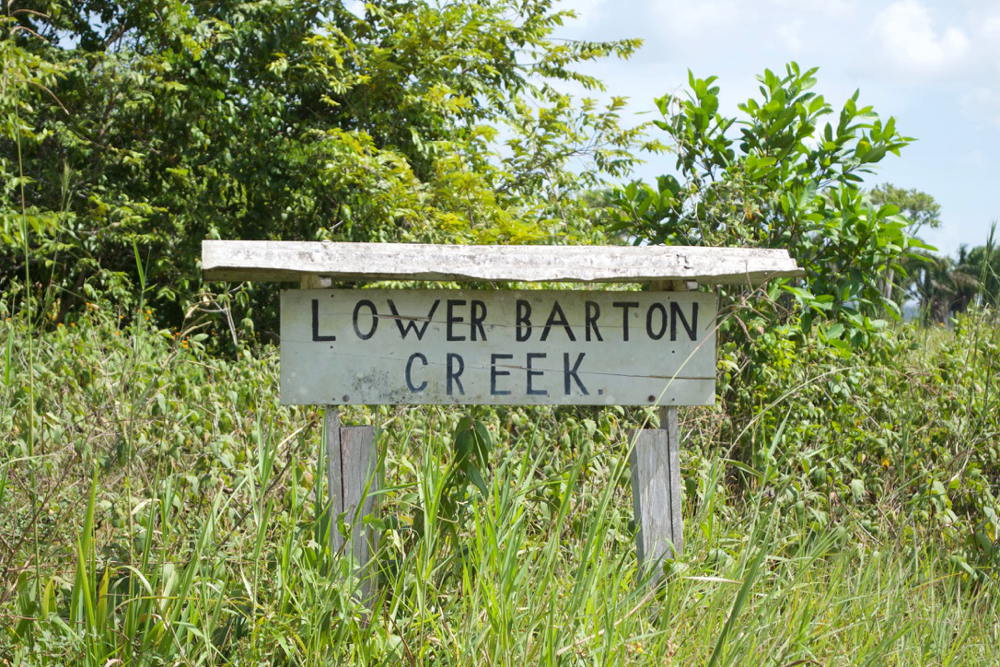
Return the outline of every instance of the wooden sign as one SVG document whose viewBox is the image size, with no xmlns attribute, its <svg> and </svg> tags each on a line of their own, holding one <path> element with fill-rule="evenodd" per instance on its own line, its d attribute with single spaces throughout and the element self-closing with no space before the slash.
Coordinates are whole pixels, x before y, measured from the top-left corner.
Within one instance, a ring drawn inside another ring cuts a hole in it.
<svg viewBox="0 0 1000 667">
<path fill-rule="evenodd" d="M 716 296 L 697 292 L 400 290 L 344 290 L 312 289 L 283 291 L 281 298 L 281 401 L 286 404 L 560 404 L 587 405 L 702 405 L 714 402 Z"/>
<path fill-rule="evenodd" d="M 376 457 L 371 427 L 343 428 L 340 422 L 337 404 L 525 404 L 662 405 L 660 428 L 635 432 L 630 453 L 639 560 L 648 565 L 681 552 L 683 541 L 677 405 L 711 404 L 714 399 L 716 298 L 700 292 L 392 290 L 299 289 L 283 292 L 281 302 L 281 397 L 284 404 L 325 404 L 325 430 L 332 552 L 339 552 L 346 545 L 336 529 L 343 518 L 351 525 L 349 554 L 357 564 L 366 564 L 370 553 L 361 518 L 374 512 Z M 685 284 L 759 284 L 772 278 L 804 275 L 794 261 L 781 249 L 640 246 L 463 246 L 415 244 L 204 240 L 201 265 L 207 280 L 294 281 L 304 288 L 326 288 L 338 281 L 411 280 Z"/>
</svg>

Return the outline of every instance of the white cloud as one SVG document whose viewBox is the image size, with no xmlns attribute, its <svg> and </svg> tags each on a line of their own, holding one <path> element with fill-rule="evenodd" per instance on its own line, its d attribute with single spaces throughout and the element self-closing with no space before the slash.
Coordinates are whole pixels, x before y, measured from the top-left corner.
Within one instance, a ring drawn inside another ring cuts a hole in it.
<svg viewBox="0 0 1000 667">
<path fill-rule="evenodd" d="M 979 120 L 978 129 L 984 128 L 984 123 L 990 125 L 995 129 L 1000 129 L 1000 91 L 992 87 L 976 86 L 961 96 L 961 106 L 964 113 L 970 118 Z"/>
<path fill-rule="evenodd" d="M 742 22 L 744 5 L 731 0 L 702 0 L 694 3 L 689 0 L 659 0 L 651 3 L 652 12 L 662 23 L 661 27 L 676 37 L 695 40 L 711 37 L 722 29 L 738 25 Z"/>
<path fill-rule="evenodd" d="M 857 0 L 771 0 L 771 4 L 784 12 L 793 13 L 810 12 L 829 17 L 850 17 L 856 14 Z"/>
<path fill-rule="evenodd" d="M 982 16 L 975 16 L 970 17 L 974 25 L 978 26 L 976 33 L 976 41 L 979 51 L 975 56 L 978 61 L 988 69 L 989 73 L 995 76 L 1000 74 L 1000 8 L 991 8 L 990 12 Z"/>
<path fill-rule="evenodd" d="M 778 36 L 785 47 L 791 52 L 796 54 L 802 51 L 803 45 L 802 36 L 805 26 L 803 19 L 796 19 L 779 24 L 776 30 Z"/>
<path fill-rule="evenodd" d="M 903 72 L 918 75 L 930 75 L 943 73 L 961 62 L 970 49 L 970 40 L 964 31 L 952 25 L 940 30 L 936 29 L 932 15 L 926 7 L 916 0 L 897 0 L 880 12 L 874 19 L 874 29 L 890 62 Z"/>
</svg>

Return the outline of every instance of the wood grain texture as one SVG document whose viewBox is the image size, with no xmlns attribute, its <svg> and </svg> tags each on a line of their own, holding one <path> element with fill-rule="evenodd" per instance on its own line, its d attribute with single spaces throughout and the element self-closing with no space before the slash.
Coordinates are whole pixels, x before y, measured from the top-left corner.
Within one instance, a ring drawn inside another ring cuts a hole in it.
<svg viewBox="0 0 1000 667">
<path fill-rule="evenodd" d="M 328 501 L 330 505 L 330 517 L 329 536 L 331 552 L 337 553 L 343 548 L 344 540 L 337 528 L 337 518 L 344 512 L 343 501 L 341 441 L 341 426 L 339 408 L 331 406 L 326 408 L 324 416 L 324 433 L 327 476 Z"/>
<path fill-rule="evenodd" d="M 726 283 L 758 284 L 771 278 L 798 276 L 804 274 L 786 251 L 778 249 L 689 247 L 677 246 L 472 246 L 420 244 L 205 240 L 202 244 L 202 268 L 205 279 L 227 281 L 300 281 L 303 276 L 310 275 L 344 281 L 371 280 L 513 281 L 536 282 L 638 282 L 672 280 L 693 280 L 707 284 Z"/>
<path fill-rule="evenodd" d="M 342 466 L 341 470 L 342 502 L 345 522 L 351 527 L 350 547 L 353 558 L 358 567 L 366 566 L 374 547 L 372 534 L 365 529 L 364 518 L 371 515 L 375 510 L 375 497 L 374 493 L 377 489 L 376 470 L 376 456 L 374 442 L 374 428 L 370 426 L 358 426 L 354 427 L 341 427 L 340 440 Z"/>
<path fill-rule="evenodd" d="M 679 460 L 679 436 L 676 408 L 666 408 L 667 421 L 662 428 L 637 431 L 631 434 L 636 441 L 630 457 L 634 515 L 637 528 L 637 549 L 640 564 L 644 567 L 652 566 L 663 559 L 677 557 L 683 550 L 683 526 L 681 510 L 681 484 Z"/>
<path fill-rule="evenodd" d="M 377 459 L 374 441 L 374 430 L 372 426 L 342 427 L 337 407 L 327 407 L 324 424 L 327 466 L 327 479 L 330 509 L 329 537 L 331 550 L 335 553 L 342 553 L 352 559 L 363 599 L 368 600 L 372 591 L 374 570 L 369 562 L 376 546 L 375 534 L 365 528 L 364 517 L 371 515 L 377 510 L 376 495 L 379 486 L 376 470 Z M 349 527 L 350 533 L 346 540 L 337 527 L 341 519 Z"/>
</svg>

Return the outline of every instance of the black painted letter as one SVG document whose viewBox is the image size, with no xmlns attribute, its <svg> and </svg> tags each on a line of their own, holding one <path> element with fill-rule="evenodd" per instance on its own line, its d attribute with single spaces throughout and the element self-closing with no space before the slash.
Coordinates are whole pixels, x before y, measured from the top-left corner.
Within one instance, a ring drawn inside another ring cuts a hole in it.
<svg viewBox="0 0 1000 667">
<path fill-rule="evenodd" d="M 625 302 L 617 301 L 612 303 L 612 307 L 621 308 L 622 310 L 622 319 L 623 341 L 629 341 L 629 330 L 628 319 L 629 309 L 638 307 L 639 303 L 635 301 L 631 301 Z"/>
<path fill-rule="evenodd" d="M 361 340 L 367 340 L 371 338 L 377 329 L 378 323 L 378 317 L 376 308 L 373 302 L 367 299 L 362 299 L 357 302 L 354 308 L 352 318 L 353 327 L 356 334 Z M 358 325 L 359 312 L 362 307 L 369 308 L 372 319 L 371 326 L 367 333 L 362 333 Z"/>
<path fill-rule="evenodd" d="M 541 341 L 546 341 L 549 334 L 550 330 L 553 325 L 558 325 L 563 327 L 569 340 L 575 342 L 575 336 L 568 322 L 565 314 L 558 302 L 554 301 L 549 315 L 540 338 Z"/>
<path fill-rule="evenodd" d="M 687 321 L 679 304 L 675 302 L 671 302 L 671 341 L 675 341 L 677 332 L 677 321 L 680 320 L 691 341 L 696 341 L 698 313 L 699 304 L 696 302 L 692 303 L 692 315 L 690 323 Z"/>
<path fill-rule="evenodd" d="M 529 395 L 540 395 L 547 396 L 549 391 L 542 389 L 533 389 L 532 382 L 534 376 L 544 375 L 544 371 L 534 370 L 532 363 L 534 359 L 543 359 L 548 355 L 545 353 L 527 353 L 526 370 L 526 393 Z"/>
<path fill-rule="evenodd" d="M 405 367 L 405 379 L 407 387 L 410 391 L 415 393 L 423 391 L 427 386 L 427 380 L 423 381 L 419 386 L 414 386 L 412 379 L 412 367 L 414 360 L 419 359 L 424 366 L 427 366 L 428 362 L 426 356 L 421 353 L 414 353 L 409 358 Z"/>
<path fill-rule="evenodd" d="M 464 341 L 466 336 L 454 334 L 453 330 L 455 324 L 464 322 L 464 318 L 455 315 L 454 308 L 465 305 L 466 301 L 461 299 L 449 299 L 446 303 L 446 337 L 447 341 Z"/>
<path fill-rule="evenodd" d="M 311 312 L 312 316 L 311 320 L 312 332 L 312 342 L 324 342 L 335 341 L 336 337 L 333 335 L 319 335 L 319 299 L 311 299 Z"/>
<path fill-rule="evenodd" d="M 479 340 L 487 341 L 483 324 L 487 315 L 487 309 L 485 303 L 480 300 L 472 300 L 471 305 L 470 326 L 471 332 L 470 337 L 472 341 L 477 341 L 477 329 L 480 337 Z"/>
<path fill-rule="evenodd" d="M 418 341 L 420 341 L 425 333 L 430 322 L 440 302 L 440 299 L 435 299 L 421 327 L 416 324 L 417 319 L 423 319 L 414 317 L 405 317 L 401 316 L 392 299 L 388 299 L 387 302 L 390 312 L 396 323 L 402 340 L 405 340 L 411 331 L 415 333 Z M 403 322 L 403 319 L 407 320 L 405 326 Z"/>
<path fill-rule="evenodd" d="M 464 388 L 461 382 L 460 377 L 464 370 L 464 361 L 460 354 L 454 353 L 447 353 L 446 391 L 449 396 L 453 395 L 453 384 L 457 386 L 459 395 L 464 395 Z"/>
<path fill-rule="evenodd" d="M 531 325 L 530 321 L 531 311 L 531 306 L 529 302 L 518 298 L 516 301 L 516 328 L 515 333 L 517 342 L 525 342 L 531 337 Z"/>
<path fill-rule="evenodd" d="M 490 393 L 495 396 L 512 394 L 510 390 L 501 390 L 497 389 L 497 376 L 510 376 L 510 370 L 498 370 L 497 363 L 498 360 L 509 360 L 513 358 L 513 354 L 505 354 L 493 353 L 491 357 L 490 388 Z"/>
<path fill-rule="evenodd" d="M 589 395 L 588 391 L 581 381 L 578 375 L 579 368 L 585 356 L 585 352 L 579 354 L 574 365 L 570 368 L 570 353 L 564 353 L 564 392 L 566 396 L 570 396 L 572 387 L 571 378 L 576 384 L 583 395 Z"/>
<path fill-rule="evenodd" d="M 662 338 L 666 331 L 668 323 L 668 316 L 666 308 L 660 302 L 656 302 L 651 305 L 647 311 L 646 320 L 646 330 L 647 334 L 651 340 L 658 340 Z M 660 323 L 658 332 L 654 332 L 654 310 L 659 310 Z"/>
<path fill-rule="evenodd" d="M 600 316 L 600 308 L 598 303 L 593 301 L 585 301 L 585 317 L 586 341 L 591 342 L 591 330 L 597 341 L 603 342 L 603 338 L 600 333 L 597 325 L 597 321 Z"/>
</svg>

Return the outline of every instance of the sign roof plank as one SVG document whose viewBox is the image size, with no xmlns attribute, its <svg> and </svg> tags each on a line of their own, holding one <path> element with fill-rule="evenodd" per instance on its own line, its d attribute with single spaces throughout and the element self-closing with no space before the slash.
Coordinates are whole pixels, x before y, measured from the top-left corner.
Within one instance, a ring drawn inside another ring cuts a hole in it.
<svg viewBox="0 0 1000 667">
<path fill-rule="evenodd" d="M 739 283 L 758 284 L 772 278 L 799 276 L 804 274 L 784 249 L 726 248 L 674 246 L 437 245 L 431 244 L 325 242 L 204 240 L 202 244 L 202 269 L 206 280 L 292 282 L 311 275 L 343 280 L 513 281 L 530 282 L 635 282 L 688 280 L 706 283 Z"/>
</svg>

